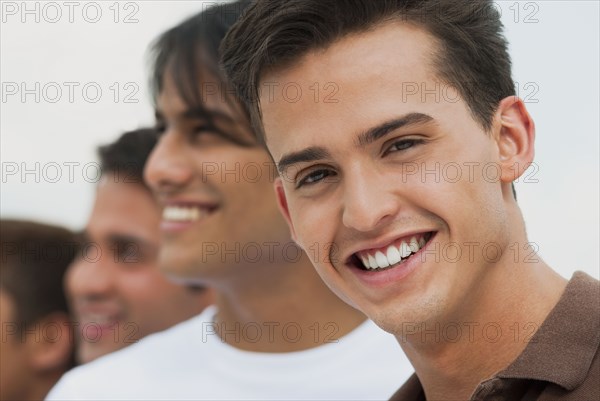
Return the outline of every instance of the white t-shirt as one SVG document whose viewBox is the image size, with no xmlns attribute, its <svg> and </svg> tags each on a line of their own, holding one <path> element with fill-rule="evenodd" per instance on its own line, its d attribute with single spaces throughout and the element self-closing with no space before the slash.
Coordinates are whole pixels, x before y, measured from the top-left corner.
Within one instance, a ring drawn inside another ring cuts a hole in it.
<svg viewBox="0 0 600 401">
<path fill-rule="evenodd" d="M 214 332 L 213 318 L 217 309 L 212 305 L 201 314 L 160 333 L 153 334 L 128 347 L 76 368 L 65 375 L 47 396 L 47 400 L 286 400 L 387 400 L 414 371 L 394 337 L 380 329 L 371 321 L 367 321 L 348 334 L 333 342 L 303 351 L 287 353 L 263 353 L 243 351 L 224 343 Z M 292 341 L 299 333 L 292 323 L 287 329 L 287 335 Z M 249 337 L 258 332 L 258 324 L 251 327 L 244 327 Z M 330 335 L 333 331 L 325 326 L 322 333 L 312 332 L 308 335 Z M 268 327 L 264 327 L 263 335 L 269 335 Z"/>
</svg>

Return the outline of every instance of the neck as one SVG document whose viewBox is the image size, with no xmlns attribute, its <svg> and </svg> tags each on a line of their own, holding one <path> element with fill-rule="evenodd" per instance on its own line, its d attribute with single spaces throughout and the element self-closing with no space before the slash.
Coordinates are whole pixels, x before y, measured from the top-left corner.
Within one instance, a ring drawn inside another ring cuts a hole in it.
<svg viewBox="0 0 600 401">
<path fill-rule="evenodd" d="M 401 345 L 414 366 L 428 400 L 468 400 L 479 384 L 510 365 L 524 350 L 529 340 L 542 324 L 561 296 L 567 282 L 539 259 L 534 263 L 514 263 L 513 256 L 505 252 L 506 257 L 486 271 L 484 280 L 477 290 L 465 297 L 457 313 L 442 322 L 427 327 L 428 331 L 402 338 Z M 524 233 L 522 239 L 519 244 L 527 243 Z"/>
<path fill-rule="evenodd" d="M 266 264 L 261 267 L 249 266 L 246 270 L 248 274 L 236 275 L 235 279 L 218 288 L 216 305 L 218 309 L 215 319 L 216 329 L 223 341 L 239 349 L 257 352 L 291 352 L 309 349 L 331 342 L 352 331 L 366 319 L 364 315 L 342 301 L 329 290 L 322 281 L 306 256 L 302 256 L 302 260 L 292 263 Z"/>
</svg>

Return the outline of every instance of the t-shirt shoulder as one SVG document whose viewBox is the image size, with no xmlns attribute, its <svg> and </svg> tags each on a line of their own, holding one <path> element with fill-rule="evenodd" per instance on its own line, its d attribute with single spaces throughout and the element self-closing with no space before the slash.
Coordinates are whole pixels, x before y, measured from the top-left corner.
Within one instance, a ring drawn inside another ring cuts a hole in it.
<svg viewBox="0 0 600 401">
<path fill-rule="evenodd" d="M 77 367 L 64 374 L 47 396 L 46 400 L 58 401 L 96 399 L 102 390 L 97 388 L 98 382 L 111 383 L 116 386 L 123 379 L 133 380 L 136 375 L 141 375 L 143 371 L 154 366 L 159 362 L 164 365 L 164 359 L 172 355 L 175 349 L 186 344 L 205 320 L 209 322 L 214 314 L 214 306 L 209 306 L 202 313 L 162 331 L 149 335 L 125 348 L 106 355 L 86 364 Z M 89 398 L 85 394 L 91 391 Z"/>
</svg>

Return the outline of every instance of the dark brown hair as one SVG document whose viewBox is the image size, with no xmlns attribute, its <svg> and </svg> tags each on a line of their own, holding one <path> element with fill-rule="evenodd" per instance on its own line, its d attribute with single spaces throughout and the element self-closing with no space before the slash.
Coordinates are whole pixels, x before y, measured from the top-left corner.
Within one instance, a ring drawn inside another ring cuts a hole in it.
<svg viewBox="0 0 600 401">
<path fill-rule="evenodd" d="M 491 127 L 492 117 L 501 99 L 514 94 L 514 83 L 511 77 L 511 63 L 499 13 L 491 0 L 267 0 L 257 0 L 230 30 L 221 45 L 222 65 L 238 96 L 247 107 L 253 126 L 260 139 L 264 141 L 259 100 L 259 86 L 262 75 L 269 70 L 281 69 L 297 61 L 309 51 L 326 48 L 346 35 L 363 32 L 390 21 L 401 21 L 422 27 L 436 38 L 438 51 L 433 55 L 432 64 L 441 80 L 457 89 L 461 96 L 466 102 L 474 119 L 488 132 Z"/>
<path fill-rule="evenodd" d="M 237 109 L 242 108 L 241 114 L 249 128 L 248 114 L 242 105 L 237 105 L 235 95 L 219 65 L 219 46 L 228 31 L 250 3 L 250 0 L 239 0 L 231 3 L 213 4 L 160 35 L 151 45 L 149 54 L 151 67 L 150 85 L 155 106 L 157 109 L 157 98 L 163 90 L 166 76 L 172 80 L 178 94 L 190 109 L 203 110 L 205 118 L 212 123 L 211 112 L 205 108 L 204 100 L 209 92 L 217 90 L 221 98 Z M 248 147 L 257 145 L 252 137 L 251 142 L 244 138 L 228 133 L 227 137 L 240 146 Z M 160 122 L 157 129 L 162 130 Z"/>
<path fill-rule="evenodd" d="M 27 221 L 1 219 L 0 224 L 0 287 L 10 295 L 16 305 L 15 317 L 19 325 L 30 326 L 40 319 L 54 312 L 63 312 L 68 315 L 67 303 L 63 290 L 63 277 L 67 268 L 74 258 L 77 251 L 75 236 L 71 231 L 60 227 Z"/>
<path fill-rule="evenodd" d="M 100 166 L 103 175 L 111 174 L 116 182 L 134 183 L 142 185 L 149 190 L 143 179 L 143 171 L 147 160 L 158 141 L 158 132 L 153 128 L 141 128 L 136 130 L 123 133 L 118 139 L 111 143 L 99 147 L 97 151 L 100 159 Z"/>
</svg>

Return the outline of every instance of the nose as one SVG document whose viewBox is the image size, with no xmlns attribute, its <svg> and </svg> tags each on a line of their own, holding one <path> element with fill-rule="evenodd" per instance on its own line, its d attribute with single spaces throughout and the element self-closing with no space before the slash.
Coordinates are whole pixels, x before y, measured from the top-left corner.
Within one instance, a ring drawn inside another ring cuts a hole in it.
<svg viewBox="0 0 600 401">
<path fill-rule="evenodd" d="M 153 191 L 162 192 L 175 190 L 184 186 L 191 180 L 193 173 L 192 169 L 187 162 L 186 151 L 188 144 L 182 143 L 183 139 L 171 129 L 163 134 L 147 160 L 144 172 L 144 176 L 146 181 Z"/>
<path fill-rule="evenodd" d="M 398 211 L 399 201 L 397 194 L 394 194 L 393 187 L 380 172 L 368 168 L 363 165 L 359 166 L 357 165 L 348 173 L 344 183 L 343 208 L 342 222 L 347 227 L 362 232 L 368 232 L 374 230 L 390 221 Z"/>
<path fill-rule="evenodd" d="M 111 267 L 105 258 L 111 258 L 109 250 L 102 250 L 102 252 L 98 249 L 92 250 L 88 248 L 82 250 L 81 254 L 78 258 L 68 269 L 67 276 L 66 288 L 72 298 L 84 298 L 90 300 L 102 299 L 108 297 L 113 288 L 113 281 L 111 273 Z"/>
</svg>

